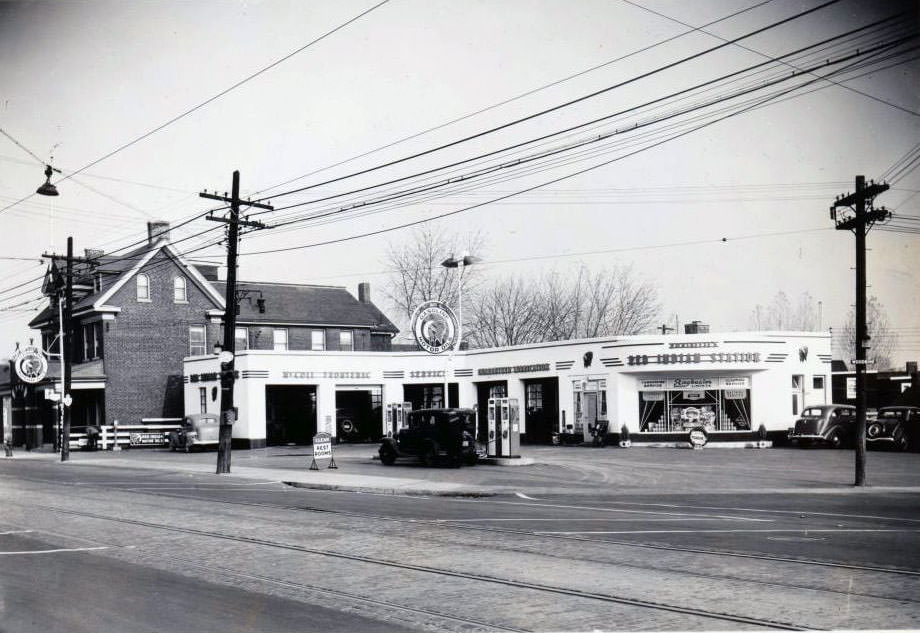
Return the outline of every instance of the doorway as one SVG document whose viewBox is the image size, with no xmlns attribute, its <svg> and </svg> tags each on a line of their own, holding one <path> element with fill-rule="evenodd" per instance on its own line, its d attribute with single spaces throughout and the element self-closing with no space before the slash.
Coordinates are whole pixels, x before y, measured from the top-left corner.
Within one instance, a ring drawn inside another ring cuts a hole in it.
<svg viewBox="0 0 920 633">
<path fill-rule="evenodd" d="M 528 380 L 524 381 L 525 395 L 525 405 L 524 412 L 526 433 L 521 436 L 521 443 L 540 444 L 551 444 L 553 435 L 558 429 L 558 378 L 549 378 L 548 379 Z"/>
<path fill-rule="evenodd" d="M 316 401 L 316 386 L 312 385 L 301 386 L 266 386 L 266 444 L 270 446 L 287 445 L 310 445 L 317 430 Z"/>
</svg>

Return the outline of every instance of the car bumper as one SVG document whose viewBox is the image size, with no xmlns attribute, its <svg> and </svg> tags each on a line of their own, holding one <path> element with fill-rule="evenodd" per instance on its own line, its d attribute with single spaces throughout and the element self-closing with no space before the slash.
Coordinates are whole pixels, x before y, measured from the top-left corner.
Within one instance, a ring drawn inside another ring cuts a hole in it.
<svg viewBox="0 0 920 633">
<path fill-rule="evenodd" d="M 816 434 L 796 434 L 792 433 L 794 434 L 789 434 L 788 438 L 791 440 L 797 440 L 820 441 L 826 441 L 826 438 L 824 436 Z"/>
</svg>

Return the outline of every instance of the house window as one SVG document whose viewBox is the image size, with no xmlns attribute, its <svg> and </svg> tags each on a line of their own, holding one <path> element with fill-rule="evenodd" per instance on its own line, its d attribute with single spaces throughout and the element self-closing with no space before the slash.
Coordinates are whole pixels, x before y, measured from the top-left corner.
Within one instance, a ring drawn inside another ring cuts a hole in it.
<svg viewBox="0 0 920 633">
<path fill-rule="evenodd" d="M 275 328 L 273 331 L 273 349 L 277 351 L 288 351 L 288 330 L 283 328 Z"/>
<path fill-rule="evenodd" d="M 102 337 L 102 323 L 94 323 L 93 326 L 94 330 L 93 347 L 93 358 L 103 358 Z"/>
<path fill-rule="evenodd" d="M 189 327 L 189 356 L 198 356 L 206 354 L 206 330 L 205 326 L 199 325 Z"/>
<path fill-rule="evenodd" d="M 325 330 L 313 330 L 311 333 L 311 349 L 320 351 L 325 350 Z"/>
<path fill-rule="evenodd" d="M 207 387 L 199 387 L 199 391 L 200 411 L 202 413 L 207 413 Z"/>
<path fill-rule="evenodd" d="M 174 303 L 187 303 L 187 283 L 185 277 L 176 277 L 174 280 Z"/>
<path fill-rule="evenodd" d="M 352 331 L 340 331 L 339 338 L 339 346 L 340 350 L 349 351 L 353 351 L 354 347 L 353 342 L 353 335 Z"/>
<path fill-rule="evenodd" d="M 813 390 L 820 390 L 824 389 L 824 376 L 813 376 Z"/>
<path fill-rule="evenodd" d="M 248 328 L 244 327 L 237 327 L 235 330 L 235 350 L 238 351 L 247 350 L 249 342 L 248 332 Z"/>
<path fill-rule="evenodd" d="M 137 301 L 151 301 L 149 277 L 145 274 L 138 274 L 136 278 Z"/>
<path fill-rule="evenodd" d="M 83 324 L 83 360 L 92 360 L 101 357 L 101 323 Z"/>
</svg>

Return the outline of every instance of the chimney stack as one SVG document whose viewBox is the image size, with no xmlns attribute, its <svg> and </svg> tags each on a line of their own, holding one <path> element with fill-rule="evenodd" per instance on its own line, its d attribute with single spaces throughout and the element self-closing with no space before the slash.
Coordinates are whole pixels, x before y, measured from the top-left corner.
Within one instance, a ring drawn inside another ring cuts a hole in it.
<svg viewBox="0 0 920 633">
<path fill-rule="evenodd" d="M 152 245 L 160 239 L 165 239 L 168 241 L 170 238 L 170 226 L 169 222 L 163 221 L 153 221 L 151 222 L 147 222 L 148 232 L 148 243 Z"/>
<path fill-rule="evenodd" d="M 369 282 L 361 282 L 358 286 L 358 298 L 360 302 L 365 303 L 371 303 L 370 288 Z"/>
</svg>

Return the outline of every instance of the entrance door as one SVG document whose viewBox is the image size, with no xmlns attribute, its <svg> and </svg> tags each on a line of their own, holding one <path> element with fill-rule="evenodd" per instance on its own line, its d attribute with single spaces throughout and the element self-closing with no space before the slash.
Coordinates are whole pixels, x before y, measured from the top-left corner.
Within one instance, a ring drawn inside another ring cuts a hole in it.
<svg viewBox="0 0 920 633">
<path fill-rule="evenodd" d="M 316 386 L 266 386 L 266 445 L 286 445 L 290 444 L 303 445 L 310 444 L 317 429 L 316 402 Z"/>
<path fill-rule="evenodd" d="M 583 437 L 586 442 L 591 441 L 591 437 L 590 428 L 594 426 L 597 422 L 598 404 L 597 392 L 586 392 L 582 394 L 583 412 Z"/>
<path fill-rule="evenodd" d="M 551 444 L 552 436 L 558 429 L 558 378 L 525 381 L 525 405 L 524 412 L 526 433 L 521 436 L 521 443 L 538 443 Z"/>
</svg>

